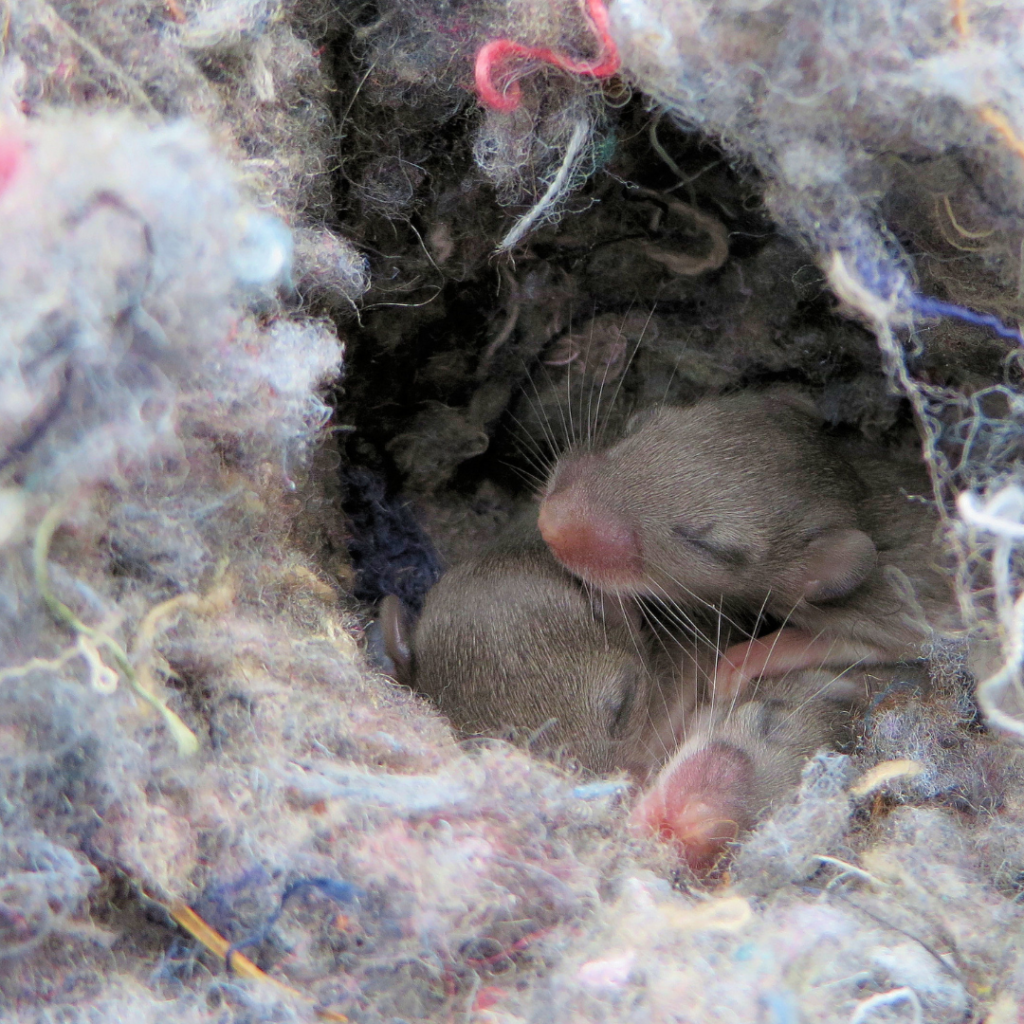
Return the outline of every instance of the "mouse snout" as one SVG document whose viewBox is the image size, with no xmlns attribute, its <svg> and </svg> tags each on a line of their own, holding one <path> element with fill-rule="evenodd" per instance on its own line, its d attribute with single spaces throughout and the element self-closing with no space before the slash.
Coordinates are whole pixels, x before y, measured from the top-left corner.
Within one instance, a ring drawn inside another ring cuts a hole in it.
<svg viewBox="0 0 1024 1024">
<path fill-rule="evenodd" d="M 551 552 L 572 573 L 602 589 L 636 591 L 643 581 L 643 565 L 639 541 L 634 531 L 612 514 L 581 508 L 571 491 L 546 498 L 539 509 L 538 527 Z"/>
<path fill-rule="evenodd" d="M 635 531 L 615 512 L 598 506 L 587 494 L 582 478 L 588 470 L 596 470 L 597 456 L 582 456 L 557 477 L 551 490 L 541 503 L 538 519 L 539 531 L 554 556 L 572 573 L 602 589 L 635 591 L 640 590 L 644 575 L 641 544 Z"/>
<path fill-rule="evenodd" d="M 752 823 L 749 807 L 755 784 L 753 761 L 745 752 L 731 744 L 718 741 L 695 752 L 682 752 L 665 767 L 650 790 L 640 798 L 631 815 L 632 828 L 639 834 L 654 835 L 675 845 L 681 857 L 695 872 L 706 872 L 712 868 L 731 842 Z"/>
</svg>

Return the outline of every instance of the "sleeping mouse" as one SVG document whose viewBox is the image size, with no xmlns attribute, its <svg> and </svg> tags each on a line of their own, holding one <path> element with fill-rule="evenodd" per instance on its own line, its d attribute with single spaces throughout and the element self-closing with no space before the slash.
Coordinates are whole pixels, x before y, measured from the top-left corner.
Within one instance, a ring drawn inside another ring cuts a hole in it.
<svg viewBox="0 0 1024 1024">
<path fill-rule="evenodd" d="M 548 550 L 530 519 L 510 526 L 496 542 L 476 556 L 450 569 L 428 593 L 419 619 L 413 625 L 395 597 L 382 602 L 381 621 L 387 651 L 400 681 L 429 696 L 464 734 L 531 736 L 531 750 L 569 755 L 595 773 L 626 769 L 641 783 L 673 753 L 682 724 L 697 702 L 696 677 L 714 671 L 719 649 L 712 643 L 699 642 L 667 648 L 655 642 L 631 598 L 596 594 L 560 566 Z"/>
<path fill-rule="evenodd" d="M 864 442 L 830 437 L 808 401 L 790 390 L 769 390 L 705 399 L 685 408 L 661 406 L 635 417 L 623 438 L 605 450 L 574 449 L 560 458 L 549 476 L 537 524 L 552 553 L 577 577 L 604 592 L 625 598 L 647 595 L 693 608 L 724 602 L 725 608 L 766 615 L 782 624 L 776 633 L 726 649 L 717 675 L 722 684 L 738 690 L 754 677 L 828 665 L 890 663 L 920 657 L 935 634 L 955 630 L 956 614 L 950 581 L 939 567 L 940 554 L 933 541 L 937 521 L 927 502 L 913 496 L 927 493 L 928 483 L 921 463 Z"/>
</svg>

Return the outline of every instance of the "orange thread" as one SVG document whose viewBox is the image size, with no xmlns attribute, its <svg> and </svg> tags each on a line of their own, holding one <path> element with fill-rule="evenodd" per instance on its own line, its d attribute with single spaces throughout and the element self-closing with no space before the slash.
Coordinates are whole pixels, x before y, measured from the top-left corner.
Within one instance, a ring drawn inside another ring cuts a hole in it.
<svg viewBox="0 0 1024 1024">
<path fill-rule="evenodd" d="M 165 0 L 165 6 L 168 12 L 169 17 L 175 22 L 179 24 L 183 24 L 187 21 L 187 17 L 178 0 Z"/>
<path fill-rule="evenodd" d="M 1016 134 L 1006 116 L 994 109 L 986 106 L 979 109 L 979 117 L 996 131 L 1019 157 L 1024 158 L 1024 142 Z"/>
<path fill-rule="evenodd" d="M 979 108 L 978 117 L 996 131 L 1017 156 L 1024 160 L 1024 143 L 1015 131 L 1008 118 L 996 109 L 987 105 Z M 969 33 L 969 23 L 967 9 L 967 0 L 952 0 L 954 9 L 953 24 L 958 34 L 962 37 L 966 37 Z"/>
<path fill-rule="evenodd" d="M 549 926 L 530 933 L 515 941 L 503 951 L 484 958 L 470 958 L 465 962 L 474 967 L 483 967 L 492 966 L 504 959 L 510 958 L 514 953 L 523 951 L 536 941 L 545 937 L 553 931 L 553 927 Z"/>
<path fill-rule="evenodd" d="M 221 960 L 227 955 L 231 944 L 214 929 L 190 907 L 182 901 L 175 901 L 170 904 L 160 904 L 180 926 Z M 241 977 L 266 983 L 280 991 L 308 1003 L 308 999 L 299 991 L 266 974 L 249 959 L 237 951 L 232 951 L 231 956 L 231 968 Z M 314 1007 L 314 1011 L 320 1019 L 346 1024 L 350 1020 L 346 1015 L 326 1008 Z"/>
<path fill-rule="evenodd" d="M 966 0 L 953 0 L 954 12 L 954 26 L 959 35 L 963 37 L 968 35 L 969 29 L 968 12 L 967 14 Z"/>
<path fill-rule="evenodd" d="M 545 47 L 531 47 L 506 39 L 493 40 L 480 47 L 475 60 L 474 75 L 477 94 L 483 104 L 493 109 L 507 112 L 516 109 L 521 102 L 521 91 L 517 81 L 512 79 L 502 90 L 494 83 L 495 66 L 506 62 L 511 58 L 522 58 L 547 63 L 569 72 L 596 78 L 608 78 L 615 74 L 621 65 L 619 54 L 610 34 L 607 11 L 600 0 L 586 0 L 587 13 L 599 45 L 597 59 L 590 61 L 579 61 Z"/>
</svg>

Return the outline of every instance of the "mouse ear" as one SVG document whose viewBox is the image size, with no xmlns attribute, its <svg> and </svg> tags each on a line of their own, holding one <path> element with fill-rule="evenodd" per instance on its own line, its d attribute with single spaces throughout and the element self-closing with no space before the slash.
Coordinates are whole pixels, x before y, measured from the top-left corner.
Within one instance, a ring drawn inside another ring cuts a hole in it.
<svg viewBox="0 0 1024 1024">
<path fill-rule="evenodd" d="M 627 419 L 622 432 L 622 436 L 627 436 L 635 432 L 646 423 L 652 419 L 660 412 L 663 407 L 658 405 L 646 406 L 636 411 L 633 411 Z"/>
<path fill-rule="evenodd" d="M 766 392 L 767 396 L 777 402 L 805 415 L 816 422 L 823 423 L 824 418 L 814 398 L 807 392 L 793 385 L 781 384 L 772 387 Z"/>
<path fill-rule="evenodd" d="M 802 587 L 802 596 L 809 602 L 819 602 L 843 597 L 855 590 L 868 576 L 876 564 L 877 553 L 874 543 L 866 533 L 852 529 L 838 529 L 829 531 L 817 537 L 807 545 Z"/>
<path fill-rule="evenodd" d="M 412 685 L 412 661 L 411 636 L 412 630 L 409 613 L 401 599 L 394 595 L 386 595 L 381 603 L 379 610 L 379 619 L 385 652 L 394 664 L 396 679 L 404 685 Z"/>
</svg>

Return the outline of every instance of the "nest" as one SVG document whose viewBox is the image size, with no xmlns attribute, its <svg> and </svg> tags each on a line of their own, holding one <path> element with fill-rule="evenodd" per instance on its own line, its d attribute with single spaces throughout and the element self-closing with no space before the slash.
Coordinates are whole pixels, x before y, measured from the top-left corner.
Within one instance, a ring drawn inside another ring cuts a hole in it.
<svg viewBox="0 0 1024 1024">
<path fill-rule="evenodd" d="M 1024 866 L 1020 669 L 1024 653 L 1020 370 L 1024 221 L 1019 4 L 847 4 L 616 0 L 605 8 L 524 0 L 325 2 L 317 0 L 23 0 L 0 6 L 0 1003 L 9 1021 L 449 1021 L 1011 1020 L 1024 995 L 1020 898 Z M 975 703 L 959 647 L 934 651 L 932 692 L 888 694 L 872 708 L 856 750 L 813 758 L 794 797 L 758 826 L 714 885 L 681 871 L 663 847 L 628 836 L 625 781 L 590 777 L 496 739 L 461 740 L 431 705 L 375 669 L 366 636 L 383 593 L 416 603 L 442 570 L 496 535 L 532 498 L 538 475 L 583 423 L 613 432 L 637 407 L 778 381 L 814 388 L 832 424 L 881 440 L 916 433 L 928 464 L 967 626 L 990 647 Z"/>
</svg>

